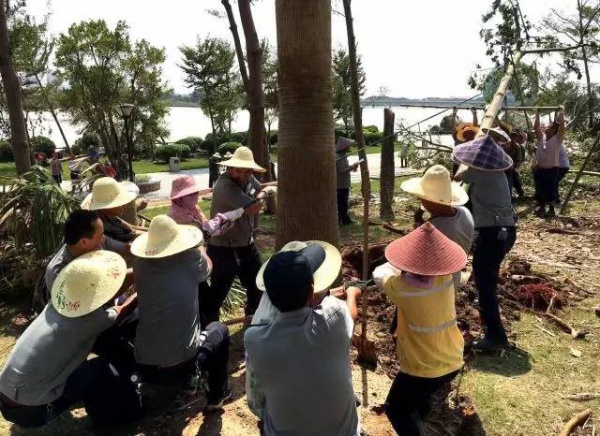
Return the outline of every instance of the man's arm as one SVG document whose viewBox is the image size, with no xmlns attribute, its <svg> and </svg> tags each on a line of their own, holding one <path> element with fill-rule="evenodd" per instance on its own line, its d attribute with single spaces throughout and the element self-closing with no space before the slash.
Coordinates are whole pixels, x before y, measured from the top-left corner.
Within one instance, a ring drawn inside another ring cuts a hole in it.
<svg viewBox="0 0 600 436">
<path fill-rule="evenodd" d="M 557 135 L 559 144 L 563 144 L 565 137 L 565 129 L 566 131 L 565 120 L 564 110 L 561 106 L 555 117 L 555 119 L 558 124 L 558 128 Z"/>
<path fill-rule="evenodd" d="M 355 322 L 358 317 L 358 311 L 357 302 L 361 294 L 361 290 L 357 287 L 351 286 L 346 289 L 346 300 L 350 313 L 351 318 Z"/>
<path fill-rule="evenodd" d="M 539 141 L 543 139 L 544 134 L 541 128 L 540 119 L 540 115 L 539 110 L 537 110 L 535 116 L 534 126 L 534 130 L 536 135 L 536 139 Z"/>
</svg>

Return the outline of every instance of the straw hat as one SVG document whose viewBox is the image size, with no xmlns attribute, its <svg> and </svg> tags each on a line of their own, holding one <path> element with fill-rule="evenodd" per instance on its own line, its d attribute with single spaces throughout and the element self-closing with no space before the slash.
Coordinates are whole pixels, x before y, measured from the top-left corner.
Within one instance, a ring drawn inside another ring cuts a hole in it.
<svg viewBox="0 0 600 436">
<path fill-rule="evenodd" d="M 489 134 L 492 133 L 496 135 L 497 135 L 498 139 L 502 138 L 503 141 L 499 141 L 497 140 L 496 142 L 501 145 L 511 141 L 511 139 L 508 133 L 506 133 L 503 129 L 496 127 L 492 128 L 484 128 L 482 129 L 483 133 Z"/>
<path fill-rule="evenodd" d="M 151 222 L 147 233 L 142 234 L 135 239 L 131 245 L 131 253 L 136 256 L 142 258 L 162 258 L 174 255 L 199 245 L 203 240 L 203 235 L 200 229 L 194 226 L 188 225 L 178 225 L 173 219 L 166 215 L 157 215 Z"/>
<path fill-rule="evenodd" d="M 475 135 L 479 132 L 479 127 L 472 124 L 473 123 L 470 123 L 466 124 L 461 124 L 457 129 L 457 133 L 456 135 L 458 140 L 462 141 L 466 141 L 465 134 L 465 133 L 469 132 L 473 132 L 474 136 Z"/>
<path fill-rule="evenodd" d="M 337 152 L 345 150 L 349 148 L 356 141 L 349 138 L 341 137 L 339 137 L 337 141 L 335 151 Z"/>
<path fill-rule="evenodd" d="M 170 196 L 169 198 L 172 200 L 189 195 L 195 193 L 199 193 L 199 195 L 204 195 L 212 192 L 212 189 L 202 189 L 197 185 L 194 177 L 190 175 L 186 175 L 176 178 L 172 182 L 172 186 Z"/>
<path fill-rule="evenodd" d="M 215 152 L 212 156 L 213 158 L 217 158 L 220 159 L 223 157 L 217 152 Z"/>
<path fill-rule="evenodd" d="M 95 181 L 92 189 L 92 193 L 87 196 L 82 202 L 82 208 L 94 211 L 96 210 L 109 209 L 125 205 L 136 199 L 137 194 L 126 189 L 126 187 L 121 183 L 110 177 L 102 177 Z"/>
<path fill-rule="evenodd" d="M 257 172 L 265 172 L 266 170 L 255 163 L 252 152 L 249 148 L 245 146 L 241 146 L 236 149 L 234 153 L 228 160 L 218 163 L 223 166 L 231 167 L 236 168 L 242 168 L 251 169 Z M 225 159 L 229 156 L 225 155 Z"/>
<path fill-rule="evenodd" d="M 232 153 L 228 151 L 224 156 L 224 158 L 228 159 L 232 157 L 233 156 Z"/>
<path fill-rule="evenodd" d="M 459 245 L 448 238 L 430 223 L 427 222 L 405 236 L 392 242 L 386 247 L 385 256 L 392 266 L 402 271 L 425 276 L 439 276 L 452 274 L 461 270 L 467 264 L 467 256 L 465 252 Z"/>
<path fill-rule="evenodd" d="M 487 171 L 503 171 L 510 168 L 513 164 L 513 162 L 509 155 L 488 135 L 486 135 L 471 141 L 455 146 L 453 150 L 453 155 L 456 160 L 465 165 L 476 169 Z"/>
<path fill-rule="evenodd" d="M 110 251 L 98 250 L 80 256 L 68 264 L 58 275 L 53 284 L 51 291 L 51 297 L 52 305 L 59 314 L 71 318 L 87 315 L 111 300 L 123 284 L 126 274 L 126 263 L 120 255 Z"/>
<path fill-rule="evenodd" d="M 324 241 L 291 241 L 282 247 L 282 249 L 276 254 L 290 251 L 295 252 L 299 252 L 311 245 L 317 245 L 323 248 L 325 252 L 325 258 L 320 266 L 313 274 L 313 279 L 314 283 L 313 288 L 315 293 L 322 292 L 328 289 L 338 276 L 342 263 L 342 259 L 340 254 L 336 247 Z M 256 279 L 256 285 L 260 290 L 265 291 L 266 289 L 264 277 L 265 270 L 267 266 L 272 258 L 271 258 L 261 266 Z"/>
<path fill-rule="evenodd" d="M 401 184 L 401 189 L 420 198 L 439 204 L 450 206 L 458 206 L 463 205 L 468 202 L 469 197 L 463 188 L 457 183 L 451 181 L 450 174 L 448 170 L 442 165 L 434 165 L 427 170 L 423 176 L 410 179 Z"/>
</svg>

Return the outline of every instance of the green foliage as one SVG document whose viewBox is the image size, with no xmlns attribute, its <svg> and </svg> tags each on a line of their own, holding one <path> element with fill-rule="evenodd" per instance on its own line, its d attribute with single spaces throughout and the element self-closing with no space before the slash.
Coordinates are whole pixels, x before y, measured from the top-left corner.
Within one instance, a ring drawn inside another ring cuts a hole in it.
<svg viewBox="0 0 600 436">
<path fill-rule="evenodd" d="M 369 125 L 367 126 L 363 126 L 363 132 L 375 133 L 379 132 L 379 130 L 377 126 L 373 125 Z"/>
<path fill-rule="evenodd" d="M 38 152 L 44 153 L 47 157 L 47 158 L 51 158 L 56 148 L 55 144 L 50 138 L 43 136 L 35 136 L 30 139 L 30 145 L 33 151 Z"/>
<path fill-rule="evenodd" d="M 108 155 L 115 163 L 124 164 L 118 161 L 126 150 L 126 139 L 123 119 L 115 112 L 115 107 L 124 102 L 129 102 L 135 105 L 129 120 L 129 134 L 134 143 L 154 143 L 159 138 L 168 135 L 164 120 L 168 108 L 163 96 L 167 89 L 166 84 L 162 80 L 162 65 L 165 60 L 164 49 L 155 48 L 144 40 L 132 42 L 129 36 L 129 28 L 125 22 L 119 21 L 113 29 L 109 29 L 104 20 L 89 20 L 72 25 L 66 34 L 61 34 L 57 39 L 56 63 L 60 76 L 68 82 L 70 86 L 63 90 L 60 102 L 63 110 L 67 112 L 75 122 L 83 125 L 85 131 L 98 134 Z"/>
<path fill-rule="evenodd" d="M 383 132 L 377 132 L 363 131 L 364 141 L 365 141 L 365 145 L 368 145 L 376 142 L 381 140 L 383 137 Z M 382 145 L 379 141 L 377 145 Z"/>
<path fill-rule="evenodd" d="M 173 143 L 171 144 L 166 144 L 158 146 L 155 150 L 155 158 L 159 161 L 163 162 L 168 163 L 170 158 L 172 157 L 189 158 L 191 153 L 189 145 L 182 144 Z"/>
<path fill-rule="evenodd" d="M 341 48 L 334 51 L 332 61 L 332 80 L 333 100 L 334 114 L 335 120 L 342 120 L 345 130 L 349 130 L 353 124 L 353 111 L 351 85 L 350 60 L 349 55 L 345 49 Z M 363 97 L 366 89 L 366 76 L 362 64 L 362 60 L 360 55 L 357 60 L 359 89 L 360 96 Z"/>
<path fill-rule="evenodd" d="M 222 144 L 218 147 L 218 151 L 223 157 L 227 152 L 234 153 L 236 149 L 243 145 L 242 144 L 235 142 L 227 142 Z"/>
<path fill-rule="evenodd" d="M 194 137 L 188 137 L 177 140 L 175 143 L 180 144 L 184 144 L 188 146 L 192 152 L 196 152 L 200 150 L 201 145 L 203 141 L 204 140 L 200 137 L 192 136 Z"/>
<path fill-rule="evenodd" d="M 0 161 L 3 162 L 10 162 L 14 161 L 14 157 L 11 143 L 9 141 L 5 140 L 0 140 Z"/>
<path fill-rule="evenodd" d="M 229 137 L 228 141 L 233 142 L 235 142 L 243 144 L 247 144 L 248 132 L 246 131 L 242 131 L 244 132 L 234 132 L 229 135 Z"/>
<path fill-rule="evenodd" d="M 210 37 L 203 40 L 199 39 L 195 46 L 185 46 L 179 47 L 183 57 L 180 67 L 186 75 L 185 80 L 189 87 L 199 90 L 202 94 L 200 105 L 202 110 L 211 120 L 214 133 L 231 133 L 231 124 L 234 116 L 241 107 L 244 100 L 242 84 L 238 74 L 234 71 L 235 59 L 235 51 L 227 41 L 223 39 Z"/>
<path fill-rule="evenodd" d="M 135 179 L 135 183 L 146 183 L 150 181 L 150 176 L 147 174 L 136 174 Z"/>
<path fill-rule="evenodd" d="M 54 181 L 49 172 L 36 165 L 31 171 L 20 178 L 11 179 L 11 187 L 3 196 L 0 209 L 0 232 L 1 236 L 0 264 L 4 266 L 2 287 L 11 289 L 25 287 L 33 290 L 34 301 L 39 302 L 43 299 L 44 291 L 43 280 L 46 263 L 62 244 L 64 222 L 69 213 L 78 207 L 78 202 L 70 195 L 64 192 Z"/>
<path fill-rule="evenodd" d="M 100 137 L 94 133 L 86 132 L 79 138 L 75 142 L 72 146 L 72 152 L 76 155 L 85 154 L 90 147 L 94 147 L 98 148 L 102 147 L 102 143 Z"/>
</svg>

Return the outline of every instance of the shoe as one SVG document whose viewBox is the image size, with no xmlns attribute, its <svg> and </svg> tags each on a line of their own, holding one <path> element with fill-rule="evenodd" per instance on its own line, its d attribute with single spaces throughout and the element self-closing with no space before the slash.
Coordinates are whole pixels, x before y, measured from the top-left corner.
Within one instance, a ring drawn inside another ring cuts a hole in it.
<svg viewBox="0 0 600 436">
<path fill-rule="evenodd" d="M 550 206 L 548 212 L 546 212 L 545 217 L 551 218 L 556 217 L 556 213 L 554 207 L 555 206 Z"/>
<path fill-rule="evenodd" d="M 222 395 L 216 399 L 208 402 L 204 409 L 204 413 L 209 413 L 224 409 L 223 408 L 225 403 L 232 398 L 232 391 L 228 388 L 226 388 Z"/>
<path fill-rule="evenodd" d="M 484 353 L 496 352 L 509 347 L 510 345 L 507 340 L 499 341 L 494 341 L 486 337 L 475 341 L 471 342 L 471 347 L 473 351 Z"/>
</svg>

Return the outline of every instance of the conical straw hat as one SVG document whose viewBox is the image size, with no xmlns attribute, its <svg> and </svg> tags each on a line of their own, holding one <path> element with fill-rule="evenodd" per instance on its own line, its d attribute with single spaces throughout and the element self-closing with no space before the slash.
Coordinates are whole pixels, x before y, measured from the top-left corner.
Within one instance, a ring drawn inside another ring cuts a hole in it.
<svg viewBox="0 0 600 436">
<path fill-rule="evenodd" d="M 87 315 L 111 300 L 123 284 L 126 274 L 126 263 L 120 255 L 110 251 L 98 250 L 81 256 L 69 263 L 58 275 L 51 289 L 51 297 L 52 305 L 59 314 L 71 318 Z"/>
<path fill-rule="evenodd" d="M 173 219 L 166 215 L 157 215 L 151 222 L 147 232 L 137 237 L 133 242 L 131 246 L 131 253 L 136 256 L 142 258 L 160 258 L 171 256 L 197 246 L 203 241 L 203 235 L 200 229 L 194 226 L 188 225 L 178 225 Z"/>
</svg>

